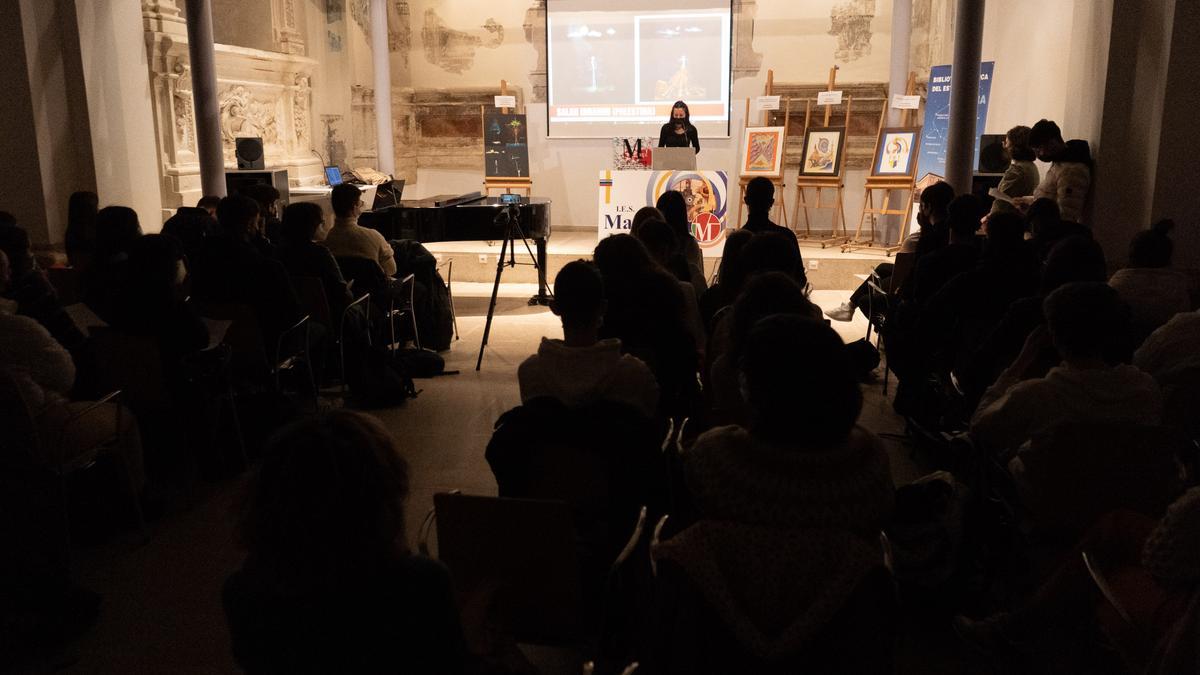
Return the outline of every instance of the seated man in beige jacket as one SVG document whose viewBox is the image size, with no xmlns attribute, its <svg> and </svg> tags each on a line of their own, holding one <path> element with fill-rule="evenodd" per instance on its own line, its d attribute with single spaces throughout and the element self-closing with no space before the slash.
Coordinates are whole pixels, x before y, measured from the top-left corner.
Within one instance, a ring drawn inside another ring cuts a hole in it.
<svg viewBox="0 0 1200 675">
<path fill-rule="evenodd" d="M 385 274 L 390 277 L 396 274 L 397 268 L 392 247 L 383 235 L 378 231 L 358 225 L 358 218 L 362 211 L 362 202 L 361 193 L 356 185 L 343 183 L 334 187 L 331 193 L 331 202 L 335 217 L 334 225 L 325 237 L 324 244 L 336 257 L 358 257 L 377 261 Z"/>
</svg>

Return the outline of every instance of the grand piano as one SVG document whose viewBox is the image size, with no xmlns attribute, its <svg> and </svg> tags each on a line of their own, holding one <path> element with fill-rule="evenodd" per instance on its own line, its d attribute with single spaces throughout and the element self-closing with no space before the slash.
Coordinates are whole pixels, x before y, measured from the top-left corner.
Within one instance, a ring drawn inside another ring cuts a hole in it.
<svg viewBox="0 0 1200 675">
<path fill-rule="evenodd" d="M 542 305 L 547 301 L 546 282 L 547 241 L 551 234 L 550 200 L 538 197 L 522 197 L 515 203 L 504 202 L 500 197 L 488 197 L 479 192 L 460 195 L 441 195 L 419 200 L 401 200 L 398 205 L 363 212 L 358 224 L 380 231 L 387 239 L 412 239 L 424 243 L 451 241 L 502 241 L 506 234 L 504 210 L 508 208 L 517 212 L 522 233 L 535 242 L 538 267 L 538 293 L 535 299 Z M 525 253 L 521 241 L 514 241 L 517 257 Z"/>
</svg>

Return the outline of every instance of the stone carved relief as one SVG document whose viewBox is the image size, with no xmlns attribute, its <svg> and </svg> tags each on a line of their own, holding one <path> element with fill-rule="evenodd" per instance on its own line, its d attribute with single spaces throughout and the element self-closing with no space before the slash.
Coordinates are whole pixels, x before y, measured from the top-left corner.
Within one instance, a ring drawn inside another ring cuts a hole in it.
<svg viewBox="0 0 1200 675">
<path fill-rule="evenodd" d="M 844 168 L 856 170 L 868 168 L 871 164 L 881 114 L 887 99 L 887 82 L 839 82 L 838 87 L 848 97 L 852 97 L 852 114 L 844 148 Z M 815 99 L 818 93 L 826 89 L 826 83 L 803 84 L 783 83 L 776 81 L 772 91 L 785 99 L 792 99 L 790 114 L 785 115 L 783 110 L 771 112 L 768 117 L 768 125 L 783 126 L 786 115 L 788 124 L 784 163 L 788 167 L 797 166 L 801 162 L 802 142 L 804 131 L 804 98 Z M 846 105 L 832 107 L 829 125 L 834 127 L 846 126 Z M 814 106 L 811 124 L 816 127 L 823 124 L 824 107 Z"/>
<path fill-rule="evenodd" d="M 831 27 L 828 34 L 836 37 L 838 44 L 834 54 L 836 60 L 846 63 L 856 60 L 871 53 L 871 22 L 875 14 L 876 0 L 849 0 L 846 3 L 834 6 L 831 10 Z"/>
<path fill-rule="evenodd" d="M 311 91 L 310 80 L 307 76 L 298 74 L 295 81 L 296 89 L 293 94 L 292 106 L 294 135 L 297 142 L 301 144 L 308 144 L 310 140 L 309 136 L 310 132 L 309 128 Z"/>
<path fill-rule="evenodd" d="M 425 57 L 427 61 L 449 72 L 461 73 L 473 66 L 476 52 L 478 47 L 494 49 L 503 44 L 504 28 L 492 18 L 487 19 L 479 31 L 469 32 L 459 30 L 448 27 L 434 9 L 426 9 L 422 34 Z"/>
<path fill-rule="evenodd" d="M 732 68 L 734 79 L 756 76 L 760 72 L 763 55 L 753 49 L 755 17 L 757 13 L 757 2 L 753 0 L 735 0 L 733 4 L 734 38 L 734 47 Z"/>
<path fill-rule="evenodd" d="M 172 69 L 176 76 L 172 95 L 174 106 L 174 130 L 178 149 L 189 152 L 195 152 L 195 127 L 190 69 L 178 61 Z"/>
<path fill-rule="evenodd" d="M 525 41 L 532 46 L 537 55 L 536 65 L 529 75 L 533 91 L 531 100 L 535 102 L 545 102 L 547 98 L 547 88 L 546 17 L 546 0 L 535 0 L 526 11 L 523 26 Z"/>
<path fill-rule="evenodd" d="M 370 0 L 350 0 L 350 11 L 353 19 L 363 32 L 369 39 L 370 33 Z"/>
<path fill-rule="evenodd" d="M 278 146 L 280 138 L 278 131 L 278 103 L 256 99 L 247 87 L 239 84 L 224 89 L 218 96 L 223 145 L 227 156 L 232 157 L 235 139 L 239 137 L 261 137 L 265 146 Z"/>
</svg>

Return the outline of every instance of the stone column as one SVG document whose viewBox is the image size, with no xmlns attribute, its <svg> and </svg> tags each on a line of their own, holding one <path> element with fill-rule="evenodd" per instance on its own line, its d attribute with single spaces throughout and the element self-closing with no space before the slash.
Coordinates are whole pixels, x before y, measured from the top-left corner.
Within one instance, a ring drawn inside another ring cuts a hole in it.
<svg viewBox="0 0 1200 675">
<path fill-rule="evenodd" d="M 186 5 L 187 30 L 192 81 L 194 110 L 197 134 L 196 146 L 200 169 L 202 191 L 205 196 L 226 196 L 222 139 L 215 67 L 215 60 L 210 0 L 189 0 Z"/>
<path fill-rule="evenodd" d="M 905 94 L 909 72 L 910 42 L 912 11 L 912 0 L 893 0 L 893 5 L 889 78 L 889 95 Z M 888 126 L 895 127 L 900 125 L 903 111 L 890 107 L 889 100 Z"/>
<path fill-rule="evenodd" d="M 392 108 L 390 60 L 387 17 L 387 0 L 371 0 L 371 41 L 374 77 L 374 92 L 376 123 L 378 171 L 394 176 L 395 168 L 392 123 Z"/>
<path fill-rule="evenodd" d="M 985 0 L 957 0 L 951 81 L 951 94 L 946 163 L 946 179 L 959 194 L 970 192 L 972 186 L 974 157 L 974 144 L 977 125 L 981 50 L 985 9 Z"/>
</svg>

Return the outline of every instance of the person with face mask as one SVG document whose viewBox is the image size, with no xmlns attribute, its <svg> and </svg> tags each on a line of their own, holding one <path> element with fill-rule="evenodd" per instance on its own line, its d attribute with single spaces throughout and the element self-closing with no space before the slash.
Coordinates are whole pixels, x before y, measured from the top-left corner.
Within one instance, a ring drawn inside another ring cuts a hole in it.
<svg viewBox="0 0 1200 675">
<path fill-rule="evenodd" d="M 1019 207 L 1026 208 L 1039 198 L 1053 199 L 1059 207 L 1061 220 L 1068 223 L 1083 223 L 1083 211 L 1090 188 L 1093 162 L 1087 140 L 1074 139 L 1064 142 L 1060 128 L 1055 122 L 1044 119 L 1034 125 L 1030 131 L 1028 143 L 1039 160 L 1050 163 L 1051 166 L 1032 195 L 1013 200 Z"/>
<path fill-rule="evenodd" d="M 690 122 L 690 113 L 687 104 L 681 100 L 675 102 L 672 107 L 670 120 L 662 126 L 658 147 L 694 147 L 696 153 L 700 151 L 700 147 L 697 130 Z"/>
</svg>

